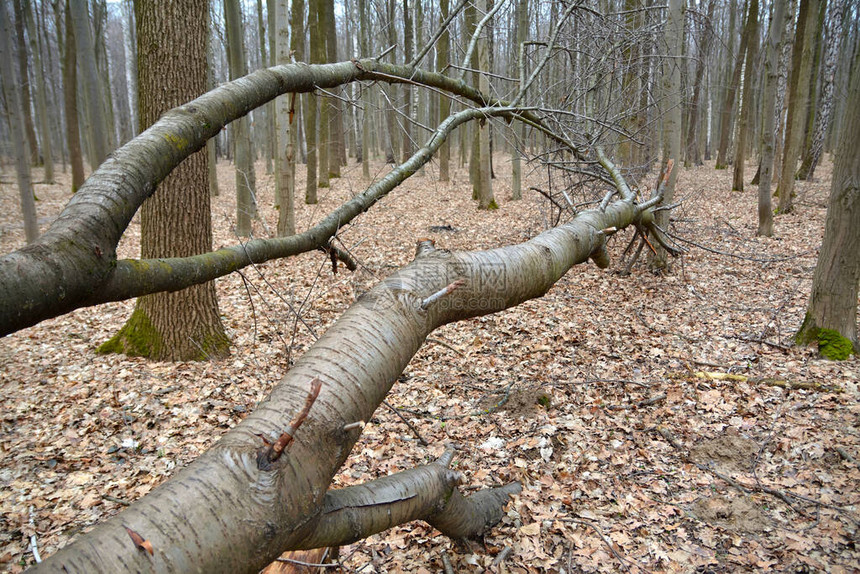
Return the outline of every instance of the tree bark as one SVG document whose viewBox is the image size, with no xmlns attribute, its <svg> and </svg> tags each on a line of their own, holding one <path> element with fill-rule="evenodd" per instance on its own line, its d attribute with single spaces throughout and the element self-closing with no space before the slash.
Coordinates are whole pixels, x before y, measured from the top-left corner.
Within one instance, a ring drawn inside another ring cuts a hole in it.
<svg viewBox="0 0 860 574">
<path fill-rule="evenodd" d="M 781 214 L 793 211 L 794 180 L 802 143 L 803 131 L 808 111 L 810 76 L 812 66 L 815 24 L 818 14 L 820 0 L 801 0 L 794 48 L 792 54 L 792 67 L 789 88 L 789 105 L 781 170 L 776 193 L 779 197 L 778 209 Z"/>
<path fill-rule="evenodd" d="M 515 114 L 501 102 L 455 79 L 414 68 L 384 64 L 372 59 L 321 66 L 295 65 L 262 70 L 219 88 L 167 113 L 148 130 L 124 146 L 85 182 L 84 186 L 35 246 L 0 257 L 0 336 L 80 307 L 168 290 L 177 290 L 219 277 L 251 264 L 310 251 L 325 245 L 339 228 L 367 209 L 426 162 L 446 138 L 436 136 L 410 160 L 322 219 L 316 226 L 294 237 L 252 241 L 195 257 L 116 261 L 116 245 L 136 210 L 171 170 L 234 119 L 286 92 L 308 92 L 317 88 L 324 89 L 359 80 L 390 82 L 413 82 L 454 93 L 480 105 L 495 106 L 461 113 L 454 126 L 489 113 L 512 119 L 522 118 L 534 126 L 542 126 L 541 119 L 532 111 L 520 110 Z M 447 134 L 454 115 L 438 128 Z M 557 144 L 571 146 L 565 139 L 557 136 Z M 581 157 L 582 151 L 572 148 Z"/>
<path fill-rule="evenodd" d="M 735 150 L 735 157 L 733 175 L 733 191 L 743 191 L 747 141 L 752 139 L 752 112 L 755 72 L 755 65 L 757 57 L 758 41 L 758 0 L 751 0 L 744 33 L 746 48 L 744 78 L 739 129 Z"/>
<path fill-rule="evenodd" d="M 828 22 L 827 36 L 824 49 L 823 60 L 824 68 L 821 95 L 818 101 L 816 119 L 809 149 L 804 152 L 802 162 L 798 174 L 799 179 L 812 180 L 823 150 L 825 135 L 830 127 L 833 105 L 833 92 L 836 66 L 838 57 L 846 1 L 842 0 L 835 0 L 830 3 L 831 12 Z"/>
<path fill-rule="evenodd" d="M 340 100 L 329 96 L 325 101 L 327 106 L 329 122 L 328 169 L 328 178 L 341 178 L 341 165 L 346 165 L 345 143 L 342 108 Z M 338 38 L 334 8 L 334 0 L 322 0 L 325 13 L 325 26 L 323 27 L 325 47 L 325 62 L 337 62 L 337 39 Z"/>
<path fill-rule="evenodd" d="M 690 103 L 690 117 L 687 130 L 685 164 L 702 165 L 698 135 L 698 122 L 700 114 L 700 104 L 704 74 L 710 55 L 710 46 L 713 33 L 711 28 L 716 4 L 716 0 L 709 0 L 708 4 L 706 20 L 702 27 L 702 36 L 699 43 L 700 48 L 697 60 L 694 80 L 693 91 Z"/>
<path fill-rule="evenodd" d="M 742 37 L 738 53 L 736 57 L 729 87 L 726 92 L 722 107 L 722 113 L 720 117 L 720 138 L 716 162 L 715 169 L 726 169 L 729 146 L 734 117 L 734 106 L 736 93 L 740 82 L 743 65 L 747 48 L 746 34 L 742 34 Z M 730 33 L 735 33 L 731 29 Z M 747 22 L 749 17 L 747 14 Z"/>
<path fill-rule="evenodd" d="M 138 45 L 140 132 L 144 131 L 165 112 L 203 93 L 206 89 L 208 10 L 207 4 L 198 0 L 135 0 Z M 208 282 L 175 292 L 156 293 L 139 298 L 132 316 L 118 333 L 98 349 L 103 353 L 114 352 L 160 360 L 177 361 L 220 358 L 228 354 L 229 342 L 220 320 L 214 282 Z M 208 180 L 208 155 L 205 149 L 193 154 L 173 171 L 141 208 L 141 258 L 152 258 L 192 256 L 211 251 L 212 239 Z"/>
<path fill-rule="evenodd" d="M 51 133 L 46 101 L 47 97 L 47 91 L 45 83 L 45 76 L 48 71 L 43 69 L 36 26 L 32 8 L 27 1 L 23 6 L 26 22 L 36 79 L 36 106 L 41 135 L 42 161 L 44 165 L 44 173 L 45 183 L 54 184 L 54 164 L 51 140 Z"/>
<path fill-rule="evenodd" d="M 38 142 L 31 111 L 31 103 L 29 70 L 24 29 L 24 8 L 22 4 L 25 0 L 14 0 L 13 4 L 15 16 L 15 36 L 17 40 L 18 75 L 20 83 L 20 95 L 19 100 L 21 108 L 24 128 L 32 165 L 41 165 Z M 15 52 L 10 52 L 10 57 Z"/>
<path fill-rule="evenodd" d="M 765 85 L 762 106 L 763 124 L 762 128 L 760 174 L 758 196 L 758 218 L 759 222 L 757 235 L 770 237 L 773 233 L 773 214 L 771 198 L 771 191 L 776 133 L 776 117 L 775 113 L 778 77 L 779 59 L 787 9 L 788 0 L 774 0 L 774 9 L 768 35 L 765 62 Z"/>
<path fill-rule="evenodd" d="M 276 187 L 278 191 L 279 201 L 278 235 L 282 237 L 295 234 L 295 210 L 294 206 L 295 190 L 295 150 L 293 142 L 294 138 L 292 123 L 295 113 L 296 94 L 287 94 L 276 99 Z M 288 64 L 290 48 L 289 35 L 289 14 L 287 0 L 274 0 L 275 26 L 270 31 L 276 38 L 276 60 L 279 65 Z"/>
<path fill-rule="evenodd" d="M 35 242 L 39 235 L 33 190 L 31 180 L 30 167 L 26 153 L 27 148 L 24 121 L 24 116 L 17 86 L 17 80 L 12 63 L 13 48 L 11 43 L 12 33 L 12 23 L 6 11 L 6 4 L 0 1 L 0 51 L 0 80 L 5 100 L 16 163 L 16 171 L 26 240 L 28 244 Z"/>
<path fill-rule="evenodd" d="M 366 180 L 370 179 L 371 138 L 372 122 L 370 89 L 364 86 L 361 90 L 362 109 L 361 120 L 361 151 L 362 177 Z M 357 7 L 359 14 L 359 40 L 361 57 L 365 58 L 369 56 L 370 46 L 368 25 L 368 12 L 366 0 L 358 0 Z M 441 151 L 440 153 L 440 180 L 441 176 Z M 449 0 L 442 0 L 443 6 Z M 440 51 L 444 48 L 440 46 Z"/>
<path fill-rule="evenodd" d="M 672 202 L 679 169 L 671 167 L 679 165 L 682 138 L 681 125 L 681 77 L 680 70 L 683 41 L 684 3 L 680 0 L 669 0 L 665 34 L 665 39 L 668 50 L 668 57 L 663 60 L 663 100 L 666 106 L 664 129 L 663 153 L 660 178 L 662 179 L 668 171 L 668 181 L 665 187 L 663 198 L 667 204 Z M 665 249 L 659 246 L 652 256 L 650 264 L 653 269 L 660 270 L 668 268 L 668 255 Z M 669 213 L 661 210 L 657 215 L 656 222 L 658 226 L 665 229 L 669 222 Z"/>
<path fill-rule="evenodd" d="M 256 217 L 256 212 L 254 159 L 251 144 L 249 123 L 247 117 L 240 117 L 232 126 L 234 154 L 236 169 L 237 207 L 236 222 L 236 233 L 241 236 L 249 236 L 251 232 L 251 219 Z M 243 37 L 242 14 L 239 0 L 224 0 L 224 6 L 230 79 L 235 80 L 247 75 Z"/>
<path fill-rule="evenodd" d="M 71 17 L 69 0 L 65 0 L 65 26 L 66 30 L 65 45 L 65 52 L 63 66 L 63 88 L 66 125 L 66 139 L 69 152 L 72 175 L 72 193 L 76 193 L 84 181 L 84 170 L 77 107 L 76 43 L 74 28 Z"/>
<path fill-rule="evenodd" d="M 846 104 L 845 122 L 842 127 L 839 145 L 836 150 L 830 198 L 828 204 L 824 236 L 815 272 L 807 311 L 802 325 L 795 338 L 799 344 L 818 342 L 820 352 L 829 359 L 846 359 L 851 353 L 860 354 L 860 343 L 857 332 L 857 304 L 860 279 L 860 57 L 856 51 Z"/>
<path fill-rule="evenodd" d="M 526 80 L 526 71 L 524 57 L 524 44 L 528 37 L 528 0 L 517 0 L 515 17 L 517 65 L 519 69 L 519 75 L 520 87 L 524 85 Z M 519 146 L 524 145 L 525 139 L 525 125 L 520 125 L 515 131 L 518 137 L 514 137 L 513 141 L 512 160 L 512 200 L 522 200 L 522 175 L 521 158 Z"/>
<path fill-rule="evenodd" d="M 93 171 L 104 162 L 109 152 L 108 133 L 108 127 L 104 111 L 102 91 L 102 83 L 98 73 L 94 46 L 89 23 L 87 0 L 69 0 L 69 5 L 74 31 L 76 46 L 76 53 L 83 75 L 82 82 L 85 89 L 85 97 L 88 137 L 91 143 L 91 152 L 90 163 Z"/>
<path fill-rule="evenodd" d="M 451 455 L 446 453 L 438 465 L 429 465 L 339 491 L 325 492 L 360 435 L 350 423 L 369 419 L 430 332 L 447 323 L 496 312 L 542 295 L 574 265 L 592 258 L 602 267 L 607 265 L 604 228 L 624 228 L 635 221 L 650 227 L 650 210 L 660 198 L 639 205 L 615 168 L 608 166 L 622 199 L 601 209 L 580 212 L 571 222 L 545 232 L 526 243 L 487 251 L 454 253 L 433 248 L 430 242 L 420 242 L 414 261 L 382 281 L 352 305 L 287 374 L 260 407 L 187 468 L 121 513 L 38 565 L 34 572 L 146 570 L 159 571 L 254 572 L 285 550 L 343 544 L 409 519 L 424 518 L 446 535 L 457 538 L 477 536 L 496 521 L 507 496 L 518 488 L 514 485 L 488 490 L 465 498 L 454 489 L 459 477 L 447 470 Z M 451 117 L 413 158 L 426 162 L 441 140 L 458 122 L 504 112 L 481 107 Z M 311 380 L 323 383 L 316 400 L 305 400 L 308 416 L 300 428 L 294 424 Z M 291 446 L 275 457 L 271 443 L 281 444 L 286 429 L 293 429 Z M 128 536 L 131 529 L 154 548 L 153 555 L 139 550 Z M 415 163 L 396 169 L 404 179 L 417 168 Z"/>
</svg>

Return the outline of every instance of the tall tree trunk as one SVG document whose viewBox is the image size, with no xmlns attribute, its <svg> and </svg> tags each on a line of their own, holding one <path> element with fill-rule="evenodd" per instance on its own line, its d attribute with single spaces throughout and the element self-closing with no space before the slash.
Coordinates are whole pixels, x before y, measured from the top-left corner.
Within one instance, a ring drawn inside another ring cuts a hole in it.
<svg viewBox="0 0 860 574">
<path fill-rule="evenodd" d="M 362 136 L 361 151 L 362 177 L 366 180 L 370 180 L 371 137 L 372 123 L 371 102 L 371 93 L 369 87 L 362 87 L 361 92 L 362 107 L 361 122 L 361 130 Z M 370 49 L 369 35 L 370 35 L 366 0 L 358 0 L 359 24 L 360 57 L 364 58 L 368 57 Z M 441 0 L 443 5 L 447 5 L 448 0 Z M 442 160 L 440 151 L 440 166 Z M 440 51 L 445 48 L 439 46 Z M 441 166 L 440 168 L 440 179 L 441 177 Z"/>
<path fill-rule="evenodd" d="M 276 108 L 276 187 L 278 191 L 279 201 L 278 236 L 295 235 L 295 210 L 294 206 L 295 190 L 295 149 L 293 144 L 294 136 L 292 128 L 294 113 L 295 94 L 287 94 L 275 100 Z M 276 61 L 279 65 L 289 63 L 290 58 L 289 25 L 290 14 L 287 0 L 274 0 L 275 26 L 269 30 L 276 38 Z"/>
<path fill-rule="evenodd" d="M 346 165 L 346 150 L 341 101 L 337 98 L 329 97 L 325 99 L 328 112 L 328 131 L 329 135 L 328 154 L 328 178 L 341 178 L 341 165 Z M 322 0 L 325 13 L 325 24 L 323 28 L 325 47 L 325 56 L 322 61 L 333 62 L 338 61 L 337 54 L 337 31 L 334 7 L 334 0 Z"/>
<path fill-rule="evenodd" d="M 819 104 L 820 87 L 821 82 L 819 77 L 821 65 L 824 28 L 824 22 L 829 2 L 824 0 L 820 3 L 818 16 L 816 20 L 813 35 L 812 61 L 809 76 L 809 92 L 806 118 L 799 157 L 801 165 L 796 174 L 794 179 L 803 180 L 808 180 L 808 174 L 809 166 L 807 158 L 811 158 L 812 148 L 815 132 L 815 127 L 818 122 L 818 117 L 820 113 Z"/>
<path fill-rule="evenodd" d="M 330 152 L 332 148 L 332 129 L 333 125 L 332 110 L 327 97 L 317 97 L 317 107 L 319 116 L 317 142 L 318 169 L 317 184 L 319 188 L 328 188 L 330 184 Z M 327 58 L 326 43 L 326 26 L 328 26 L 326 4 L 329 0 L 311 0 L 308 7 L 315 15 L 310 32 L 311 63 L 324 63 Z"/>
<path fill-rule="evenodd" d="M 478 163 L 477 170 L 479 177 L 477 188 L 478 209 L 493 210 L 498 208 L 493 192 L 491 173 L 490 137 L 491 122 L 487 119 L 480 122 L 476 132 L 479 152 L 477 159 L 473 154 L 472 161 Z M 489 59 L 489 49 L 486 35 L 488 31 L 485 27 L 476 46 L 478 70 L 485 72 L 490 72 Z M 479 73 L 478 78 L 478 88 L 483 93 L 490 93 L 489 86 L 489 79 L 486 73 Z M 477 10 L 479 14 L 484 15 L 488 13 L 488 0 L 477 0 Z"/>
<path fill-rule="evenodd" d="M 398 149 L 399 151 L 399 134 L 396 107 L 398 89 L 395 85 L 382 88 L 385 104 L 387 128 L 387 134 L 386 163 L 395 163 Z M 386 5 L 386 17 L 385 24 L 387 32 L 387 40 L 389 46 L 395 46 L 389 57 L 396 61 L 396 47 L 398 43 L 397 32 L 397 28 L 395 16 L 395 0 L 387 0 Z"/>
<path fill-rule="evenodd" d="M 726 169 L 730 138 L 733 125 L 735 96 L 740 82 L 743 65 L 747 48 L 747 35 L 743 33 L 738 53 L 736 57 L 730 83 L 722 105 L 722 113 L 720 117 L 720 138 L 718 152 L 715 167 L 717 169 Z M 733 29 L 729 33 L 734 34 Z M 747 14 L 747 22 L 749 17 Z"/>
<path fill-rule="evenodd" d="M 25 133 L 30 153 L 30 160 L 33 165 L 41 165 L 38 142 L 31 111 L 31 102 L 29 72 L 24 25 L 24 9 L 22 3 L 27 0 L 14 0 L 13 4 L 15 16 L 15 30 L 17 41 L 18 73 L 20 84 L 20 100 L 23 113 L 22 119 L 24 123 Z"/>
<path fill-rule="evenodd" d="M 70 159 L 72 175 L 72 192 L 75 193 L 84 183 L 84 170 L 77 107 L 76 43 L 74 27 L 72 21 L 69 0 L 65 0 L 65 26 L 66 30 L 65 43 L 65 50 L 63 66 L 63 89 L 66 120 L 66 138 Z"/>
<path fill-rule="evenodd" d="M 524 44 L 528 37 L 528 0 L 517 0 L 515 16 L 516 43 L 515 50 L 517 56 L 514 60 L 519 70 L 517 75 L 521 87 L 526 83 L 526 62 L 523 56 L 525 48 Z M 525 145 L 525 124 L 514 126 L 514 131 L 518 137 L 514 137 L 512 155 L 512 200 L 520 200 L 522 196 L 522 176 L 521 157 L 519 147 Z"/>
<path fill-rule="evenodd" d="M 665 36 L 665 40 L 668 50 L 668 57 L 663 60 L 663 101 L 666 107 L 663 136 L 663 155 L 661 163 L 661 181 L 666 171 L 671 168 L 668 180 L 663 193 L 663 204 L 671 204 L 674 197 L 674 190 L 677 179 L 681 148 L 682 135 L 681 128 L 681 78 L 680 67 L 682 63 L 684 15 L 684 0 L 669 0 Z M 668 253 L 658 245 L 656 253 L 652 255 L 650 264 L 653 269 L 661 270 L 668 267 Z M 668 211 L 660 211 L 655 217 L 657 225 L 665 229 L 669 224 Z"/>
<path fill-rule="evenodd" d="M 792 53 L 792 69 L 790 79 L 788 101 L 789 105 L 782 165 L 776 193 L 779 197 L 779 213 L 787 213 L 793 211 L 794 182 L 798 159 L 800 154 L 804 128 L 808 111 L 810 76 L 813 58 L 815 24 L 821 0 L 801 0 L 794 46 Z"/>
<path fill-rule="evenodd" d="M 20 97 L 20 92 L 16 89 L 18 84 L 13 65 L 13 48 L 11 40 L 13 36 L 12 23 L 6 11 L 6 2 L 0 2 L 0 81 L 8 115 L 9 126 L 12 138 L 12 146 L 15 157 L 17 178 L 26 240 L 28 244 L 36 240 L 39 234 L 29 163 L 27 156 L 27 148 L 24 121 L 24 114 Z"/>
<path fill-rule="evenodd" d="M 716 0 L 709 0 L 706 20 L 702 28 L 699 53 L 697 58 L 693 89 L 690 105 L 690 118 L 688 123 L 685 158 L 686 164 L 703 165 L 698 137 L 698 125 L 700 114 L 700 103 L 705 70 L 709 62 L 711 40 L 713 35 L 711 28 L 716 4 Z"/>
<path fill-rule="evenodd" d="M 248 236 L 251 232 L 251 220 L 256 214 L 254 159 L 248 119 L 246 115 L 233 123 L 233 145 L 236 170 L 237 206 L 237 223 L 236 232 L 241 236 Z M 224 7 L 228 57 L 231 81 L 237 79 L 247 74 L 244 46 L 244 40 L 240 0 L 224 0 Z"/>
<path fill-rule="evenodd" d="M 832 0 L 830 4 L 830 16 L 828 20 L 828 27 L 824 49 L 823 59 L 824 69 L 823 73 L 821 95 L 815 108 L 817 112 L 810 145 L 805 151 L 797 177 L 808 181 L 813 179 L 815 170 L 822 153 L 825 135 L 830 126 L 833 104 L 833 93 L 835 70 L 839 52 L 839 43 L 847 0 Z"/>
<path fill-rule="evenodd" d="M 747 141 L 752 139 L 753 124 L 753 115 L 752 110 L 755 85 L 755 65 L 757 57 L 758 39 L 758 0 L 751 0 L 744 32 L 746 48 L 744 80 L 738 138 L 736 143 L 733 176 L 733 191 L 743 191 Z"/>
<path fill-rule="evenodd" d="M 763 120 L 761 144 L 761 161 L 758 197 L 758 218 L 759 222 L 757 235 L 770 237 L 773 233 L 773 215 L 771 195 L 776 133 L 776 102 L 780 53 L 783 33 L 785 26 L 788 0 L 774 0 L 773 16 L 770 24 L 766 50 L 765 67 L 765 85 L 762 106 L 762 114 Z"/>
<path fill-rule="evenodd" d="M 814 275 L 808 308 L 802 325 L 795 338 L 801 344 L 818 343 L 820 352 L 829 359 L 846 359 L 851 353 L 860 354 L 860 343 L 856 329 L 857 317 L 858 285 L 860 281 L 860 58 L 855 51 L 845 115 L 835 159 L 823 241 Z"/>
<path fill-rule="evenodd" d="M 401 94 L 403 105 L 402 151 L 402 162 L 407 159 L 413 154 L 413 143 L 412 124 L 411 122 L 413 110 L 412 105 L 412 89 L 408 84 L 404 84 L 401 89 Z M 409 3 L 409 0 L 402 0 L 404 33 L 404 63 L 409 63 L 413 57 L 413 19 Z"/>
<path fill-rule="evenodd" d="M 138 42 L 140 131 L 159 119 L 164 112 L 189 101 L 206 91 L 208 3 L 197 0 L 135 0 Z M 120 331 L 99 348 L 99 352 L 115 352 L 161 360 L 183 361 L 220 358 L 229 354 L 229 342 L 220 320 L 214 282 L 209 282 L 179 291 L 152 294 L 139 298 L 132 315 Z M 207 175 L 207 153 L 204 149 L 193 154 L 170 174 L 141 208 L 141 257 L 147 259 L 190 256 L 209 252 L 212 248 L 211 216 Z"/>
<path fill-rule="evenodd" d="M 85 90 L 85 98 L 88 138 L 91 143 L 91 152 L 90 163 L 93 170 L 102 164 L 109 154 L 108 125 L 105 117 L 102 92 L 102 83 L 97 69 L 95 49 L 89 23 L 87 0 L 70 0 L 69 6 L 73 24 L 78 62 L 83 73 L 82 84 Z"/>
<path fill-rule="evenodd" d="M 304 131 L 307 151 L 306 166 L 306 181 L 305 204 L 317 204 L 319 144 L 322 140 L 317 129 L 319 107 L 318 102 L 319 98 L 313 93 L 307 93 L 304 99 Z M 318 9 L 319 0 L 308 0 L 308 30 L 310 39 L 309 48 L 310 52 L 308 60 L 312 63 L 316 63 L 320 50 L 319 46 Z"/>
<path fill-rule="evenodd" d="M 128 79 L 130 104 L 132 123 L 132 135 L 135 136 L 138 134 L 137 130 L 140 123 L 139 117 L 138 106 L 137 59 L 137 46 L 134 17 L 133 0 L 123 0 L 123 10 L 125 14 L 125 22 L 124 29 L 127 35 L 127 45 L 126 74 Z M 211 46 L 207 44 L 207 48 L 211 53 Z M 214 76 L 211 83 L 214 87 Z"/>
<path fill-rule="evenodd" d="M 273 173 L 273 160 L 275 145 L 275 132 L 276 130 L 274 116 L 275 112 L 273 105 L 267 105 L 260 108 L 261 116 L 261 122 L 265 127 L 263 152 L 264 156 L 266 173 L 269 174 Z M 260 54 L 262 67 L 268 67 L 274 64 L 276 58 L 274 53 L 270 53 L 267 49 L 266 24 L 263 13 L 263 4 L 262 0 L 257 0 L 258 37 Z M 269 36 L 274 35 L 275 31 L 269 27 Z"/>
<path fill-rule="evenodd" d="M 36 79 L 36 106 L 41 136 L 42 159 L 44 164 L 44 171 L 45 183 L 54 184 L 54 169 L 53 152 L 51 142 L 51 132 L 46 102 L 47 96 L 47 91 L 45 83 L 45 75 L 50 71 L 43 69 L 36 26 L 32 8 L 28 0 L 25 0 L 24 8 L 26 22 Z"/>
</svg>

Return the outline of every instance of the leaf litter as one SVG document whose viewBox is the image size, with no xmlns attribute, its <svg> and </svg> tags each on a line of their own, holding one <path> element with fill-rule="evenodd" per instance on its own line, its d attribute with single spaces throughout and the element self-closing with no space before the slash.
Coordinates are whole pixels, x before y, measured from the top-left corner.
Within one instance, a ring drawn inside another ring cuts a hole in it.
<svg viewBox="0 0 860 574">
<path fill-rule="evenodd" d="M 860 484 L 859 359 L 836 363 L 819 358 L 815 349 L 792 347 L 790 338 L 803 317 L 822 233 L 830 182 L 827 162 L 815 183 L 799 182 L 798 213 L 777 216 L 775 238 L 755 238 L 755 191 L 730 192 L 730 173 L 707 166 L 682 171 L 677 192 L 685 201 L 674 213 L 673 234 L 694 244 L 665 276 L 652 275 L 643 259 L 624 277 L 618 260 L 633 231 L 619 232 L 608 243 L 614 266 L 603 272 L 590 264 L 577 266 L 542 298 L 498 314 L 445 326 L 433 333 L 400 378 L 383 407 L 376 412 L 332 486 L 352 485 L 433 460 L 451 443 L 459 446 L 455 467 L 465 475 L 467 492 L 517 479 L 525 489 L 509 503 L 503 521 L 478 544 L 458 545 L 422 523 L 405 524 L 340 550 L 345 572 L 436 572 L 449 563 L 459 572 L 730 572 L 751 570 L 857 572 Z M 290 366 L 360 293 L 412 257 L 417 239 L 431 236 L 444 249 L 481 249 L 524 241 L 542 231 L 551 217 L 546 199 L 529 191 L 522 202 L 511 202 L 507 159 L 497 155 L 495 191 L 501 210 L 481 213 L 470 199 L 467 170 L 454 168 L 452 183 L 439 182 L 435 165 L 427 167 L 338 234 L 338 241 L 360 261 L 359 271 L 335 273 L 321 252 L 260 264 L 216 281 L 222 318 L 234 345 L 229 359 L 170 364 L 93 352 L 129 318 L 133 300 L 83 309 L 10 335 L 0 341 L 0 395 L 4 404 L 0 442 L 0 571 L 17 573 L 34 561 L 33 543 L 44 558 L 143 495 L 208 448 L 261 401 Z M 297 201 L 297 228 L 304 229 L 368 185 L 352 163 L 312 207 Z M 218 164 L 222 194 L 213 200 L 214 247 L 234 244 L 235 187 L 232 166 Z M 0 199 L 0 246 L 6 253 L 23 245 L 16 189 L 3 178 Z M 43 228 L 68 200 L 68 174 L 60 174 L 56 185 L 37 184 L 37 208 Z M 264 220 L 255 222 L 255 235 L 266 236 L 276 228 L 272 177 L 258 164 L 258 195 Z M 120 257 L 138 256 L 140 225 L 136 218 L 120 244 Z M 527 185 L 548 186 L 537 169 L 526 177 Z M 388 168 L 374 163 L 375 178 Z M 301 166 L 297 189 L 305 189 Z"/>
</svg>

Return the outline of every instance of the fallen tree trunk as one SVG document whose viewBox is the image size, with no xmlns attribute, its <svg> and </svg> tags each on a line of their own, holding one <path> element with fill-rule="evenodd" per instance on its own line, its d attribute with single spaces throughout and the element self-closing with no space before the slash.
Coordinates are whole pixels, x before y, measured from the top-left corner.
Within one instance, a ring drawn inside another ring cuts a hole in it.
<svg viewBox="0 0 860 574">
<path fill-rule="evenodd" d="M 204 282 L 250 264 L 326 246 L 339 227 L 362 212 L 426 163 L 454 127 L 466 121 L 496 115 L 515 117 L 545 130 L 528 111 L 511 108 L 445 76 L 366 60 L 318 66 L 284 66 L 263 70 L 223 86 L 165 115 L 159 122 L 113 155 L 85 184 L 45 235 L 35 244 L 0 258 L 0 331 L 4 334 L 86 305 Z M 430 241 L 420 242 L 414 260 L 366 293 L 311 347 L 256 410 L 193 463 L 145 497 L 36 567 L 37 571 L 66 572 L 154 571 L 256 572 L 286 550 L 342 545 L 407 521 L 424 519 L 452 538 L 475 537 L 498 521 L 507 496 L 519 489 L 515 483 L 464 497 L 456 489 L 460 477 L 446 468 L 453 454 L 447 452 L 439 462 L 336 492 L 327 489 L 360 435 L 361 422 L 369 419 L 430 332 L 441 325 L 510 308 L 532 298 L 540 297 L 574 265 L 592 258 L 599 267 L 607 267 L 606 236 L 633 223 L 663 243 L 650 210 L 662 200 L 659 194 L 640 205 L 612 162 L 596 148 L 601 180 L 612 183 L 622 199 L 610 204 L 611 194 L 594 210 L 578 213 L 573 220 L 522 244 L 485 251 L 453 253 L 435 249 Z M 223 125 L 280 94 L 334 86 L 359 79 L 398 82 L 418 82 L 451 91 L 487 107 L 466 110 L 448 118 L 416 154 L 362 194 L 335 210 L 315 227 L 295 237 L 261 240 L 203 255 L 175 260 L 116 261 L 116 244 L 139 206 L 176 164 L 205 144 Z M 310 381 L 322 382 L 312 397 L 305 399 Z M 556 135 L 577 157 L 580 151 Z"/>
<path fill-rule="evenodd" d="M 430 242 L 420 243 L 415 259 L 360 297 L 304 355 L 258 408 L 196 461 L 148 495 L 38 566 L 35 571 L 82 572 L 153 571 L 255 572 L 286 550 L 344 543 L 404 520 L 426 517 L 426 505 L 444 508 L 445 524 L 469 519 L 478 507 L 489 516 L 500 510 L 508 489 L 487 491 L 486 499 L 471 503 L 454 493 L 454 478 L 439 468 L 411 471 L 380 480 L 365 490 L 370 503 L 354 505 L 350 489 L 326 494 L 330 483 L 360 435 L 352 423 L 368 420 L 429 333 L 444 324 L 505 309 L 542 295 L 574 265 L 593 257 L 605 266 L 605 231 L 648 220 L 646 209 L 655 203 L 636 205 L 629 195 L 605 208 L 583 212 L 566 224 L 545 232 L 525 243 L 486 251 L 456 253 L 435 249 Z M 311 380 L 322 380 L 322 389 L 289 449 L 269 465 L 258 461 L 266 441 L 274 443 L 300 409 Z M 486 521 L 448 529 L 455 536 L 474 536 L 486 527 Z M 126 529 L 130 529 L 151 545 L 153 554 L 138 549 Z M 396 514 L 375 507 L 405 502 L 409 509 Z M 417 486 L 418 475 L 437 482 L 437 488 Z M 399 492 L 397 500 L 386 500 L 384 492 Z M 352 511 L 332 513 L 332 508 Z"/>
</svg>

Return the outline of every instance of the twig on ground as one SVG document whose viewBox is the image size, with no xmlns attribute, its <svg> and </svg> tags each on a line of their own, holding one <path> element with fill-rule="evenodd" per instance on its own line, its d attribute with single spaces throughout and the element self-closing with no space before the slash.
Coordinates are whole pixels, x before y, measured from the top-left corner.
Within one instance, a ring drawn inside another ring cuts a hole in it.
<svg viewBox="0 0 860 574">
<path fill-rule="evenodd" d="M 383 401 L 383 404 L 399 417 L 404 424 L 411 430 L 422 446 L 428 446 L 429 444 L 420 434 L 415 426 L 399 412 L 399 410 L 386 401 Z"/>
</svg>

